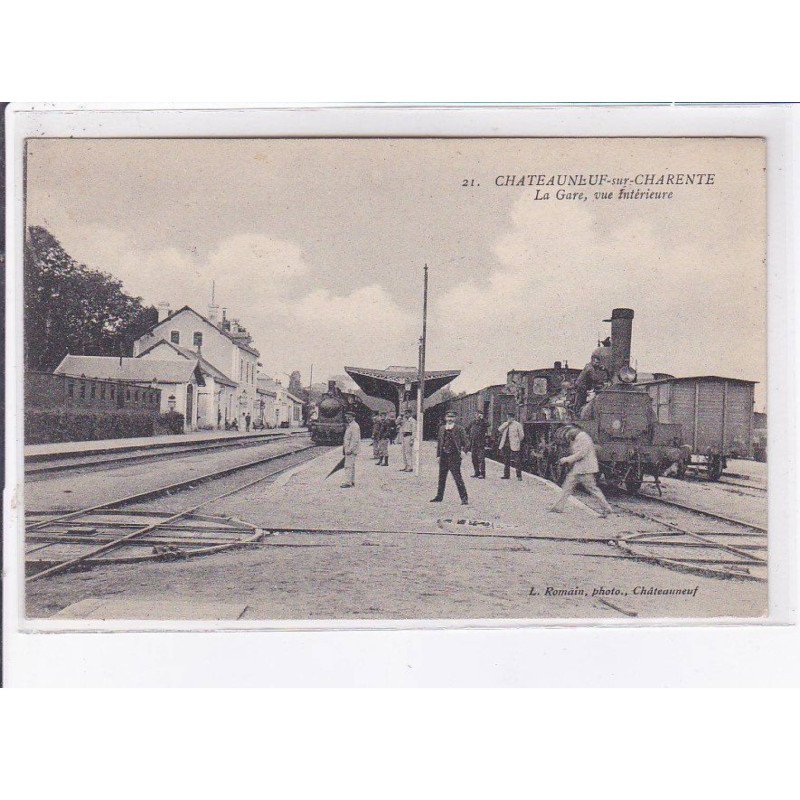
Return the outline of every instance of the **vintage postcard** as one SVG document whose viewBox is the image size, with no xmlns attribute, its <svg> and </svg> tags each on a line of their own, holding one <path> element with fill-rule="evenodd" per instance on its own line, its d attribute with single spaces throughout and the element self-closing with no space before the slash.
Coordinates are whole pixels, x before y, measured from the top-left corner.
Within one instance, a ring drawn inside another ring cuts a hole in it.
<svg viewBox="0 0 800 800">
<path fill-rule="evenodd" d="M 231 625 L 541 621 L 760 620 L 769 617 L 771 531 L 768 527 L 767 144 L 762 136 L 162 136 L 93 137 L 30 136 L 24 147 L 24 355 L 24 619 L 56 623 L 203 622 Z"/>
</svg>

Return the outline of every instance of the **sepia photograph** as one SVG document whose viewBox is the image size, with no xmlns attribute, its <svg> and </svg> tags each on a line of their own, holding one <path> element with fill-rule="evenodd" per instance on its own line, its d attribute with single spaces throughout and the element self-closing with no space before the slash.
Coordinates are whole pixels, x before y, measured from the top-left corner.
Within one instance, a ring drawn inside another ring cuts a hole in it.
<svg viewBox="0 0 800 800">
<path fill-rule="evenodd" d="M 364 623 L 764 619 L 768 612 L 767 142 L 761 137 L 150 137 L 84 138 L 28 137 L 24 153 L 24 619 L 59 622 Z"/>
</svg>

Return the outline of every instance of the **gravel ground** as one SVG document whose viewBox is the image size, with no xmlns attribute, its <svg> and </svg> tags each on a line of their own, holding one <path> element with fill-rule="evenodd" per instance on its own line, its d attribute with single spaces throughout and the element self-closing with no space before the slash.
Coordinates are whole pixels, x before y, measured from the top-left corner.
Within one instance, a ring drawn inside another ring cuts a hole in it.
<svg viewBox="0 0 800 800">
<path fill-rule="evenodd" d="M 110 567 L 50 578 L 28 585 L 28 617 L 46 617 L 73 603 L 91 597 L 125 600 L 129 607 L 139 601 L 219 602 L 247 604 L 243 620 L 343 620 L 474 619 L 712 617 L 760 616 L 767 608 L 766 584 L 701 577 L 618 557 L 618 551 L 607 543 L 611 537 L 646 528 L 647 523 L 622 513 L 604 521 L 576 500 L 563 515 L 547 514 L 546 507 L 554 498 L 554 488 L 526 475 L 523 482 L 499 480 L 500 465 L 488 463 L 486 482 L 467 479 L 471 503 L 461 507 L 450 484 L 443 504 L 427 503 L 435 490 L 435 461 L 430 445 L 425 443 L 422 478 L 396 471 L 399 448 L 391 448 L 392 466 L 380 469 L 369 460 L 366 446 L 358 464 L 357 489 L 339 490 L 340 474 L 324 479 L 339 457 L 337 450 L 326 451 L 292 477 L 236 495 L 209 509 L 209 513 L 231 514 L 267 528 L 346 529 L 352 533 L 277 532 L 260 547 L 223 553 L 195 560 Z M 685 590 L 684 595 L 642 594 L 641 590 Z M 168 503 L 184 503 L 179 494 Z"/>
</svg>

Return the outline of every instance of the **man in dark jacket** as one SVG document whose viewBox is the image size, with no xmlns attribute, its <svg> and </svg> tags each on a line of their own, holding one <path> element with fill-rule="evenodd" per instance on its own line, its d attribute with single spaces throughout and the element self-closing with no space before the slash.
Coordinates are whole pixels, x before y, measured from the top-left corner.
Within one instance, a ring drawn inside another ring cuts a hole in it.
<svg viewBox="0 0 800 800">
<path fill-rule="evenodd" d="M 373 414 L 372 439 L 373 455 L 373 459 L 377 462 L 379 458 L 379 447 L 380 425 L 380 415 L 378 411 Z"/>
<path fill-rule="evenodd" d="M 391 430 L 391 422 L 387 417 L 387 412 L 381 412 L 378 430 L 378 460 L 377 464 L 380 466 L 388 466 L 388 459 L 389 453 L 388 449 Z"/>
<path fill-rule="evenodd" d="M 474 471 L 473 478 L 485 478 L 485 454 L 487 427 L 488 427 L 482 413 L 479 412 L 474 420 L 467 426 L 467 432 L 469 439 Z"/>
<path fill-rule="evenodd" d="M 448 473 L 452 473 L 455 482 L 463 505 L 468 505 L 468 494 L 461 473 L 461 452 L 469 449 L 469 441 L 466 432 L 462 426 L 455 424 L 456 412 L 448 411 L 445 416 L 445 424 L 440 427 L 438 433 L 437 455 L 439 459 L 438 491 L 436 496 L 430 502 L 442 502 Z"/>
<path fill-rule="evenodd" d="M 574 410 L 578 414 L 586 403 L 589 391 L 598 390 L 611 381 L 610 375 L 604 363 L 602 348 L 598 348 L 592 354 L 590 363 L 586 365 L 577 378 L 575 384 L 576 392 Z"/>
</svg>

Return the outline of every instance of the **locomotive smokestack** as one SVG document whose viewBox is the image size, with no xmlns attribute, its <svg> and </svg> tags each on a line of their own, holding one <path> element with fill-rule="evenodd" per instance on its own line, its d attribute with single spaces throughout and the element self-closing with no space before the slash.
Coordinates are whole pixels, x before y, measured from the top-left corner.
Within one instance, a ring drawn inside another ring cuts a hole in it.
<svg viewBox="0 0 800 800">
<path fill-rule="evenodd" d="M 336 381 L 334 380 L 329 380 L 328 383 L 328 392 L 331 393 L 335 393 L 336 387 Z"/>
<path fill-rule="evenodd" d="M 613 382 L 618 380 L 617 376 L 621 368 L 630 365 L 630 360 L 632 333 L 632 321 L 634 317 L 634 310 L 625 308 L 617 308 L 612 310 L 611 320 L 604 320 L 611 323 L 611 343 L 610 368 Z"/>
</svg>

